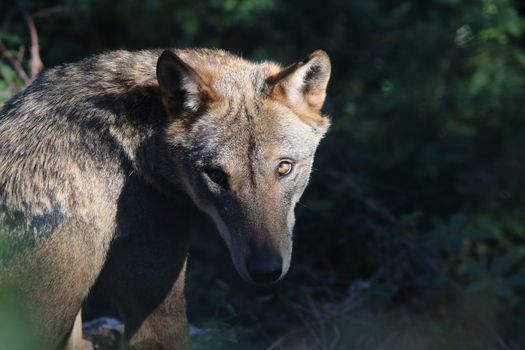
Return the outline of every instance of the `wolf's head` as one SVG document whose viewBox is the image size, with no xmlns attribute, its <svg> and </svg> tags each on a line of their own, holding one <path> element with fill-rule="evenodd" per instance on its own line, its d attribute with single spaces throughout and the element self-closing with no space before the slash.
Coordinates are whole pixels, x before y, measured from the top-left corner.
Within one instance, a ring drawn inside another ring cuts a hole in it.
<svg viewBox="0 0 525 350">
<path fill-rule="evenodd" d="M 320 114 L 331 70 L 330 60 L 324 51 L 315 51 L 304 60 L 284 68 L 272 63 L 252 63 L 222 51 L 200 50 L 163 52 L 157 63 L 157 76 L 164 106 L 170 121 L 165 135 L 169 146 L 169 167 L 197 206 L 212 217 L 228 247 L 237 270 L 244 279 L 258 283 L 271 283 L 281 278 L 289 270 L 292 248 L 292 231 L 295 223 L 294 208 L 308 183 L 315 151 L 329 124 L 328 118 Z"/>
</svg>

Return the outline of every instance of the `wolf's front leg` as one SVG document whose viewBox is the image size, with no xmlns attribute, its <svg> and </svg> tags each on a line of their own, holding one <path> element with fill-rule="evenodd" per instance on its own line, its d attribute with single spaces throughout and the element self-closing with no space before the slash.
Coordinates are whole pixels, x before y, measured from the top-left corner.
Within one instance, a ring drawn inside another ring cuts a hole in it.
<svg viewBox="0 0 525 350">
<path fill-rule="evenodd" d="M 190 349 L 190 344 L 184 294 L 184 285 L 186 265 L 186 249 L 186 245 L 175 245 L 171 242 L 160 245 L 162 240 L 156 240 L 163 234 L 159 232 L 151 240 L 143 240 L 140 245 L 133 239 L 113 248 L 112 254 L 103 271 L 97 287 L 106 293 L 112 303 L 116 307 L 125 326 L 125 346 L 133 349 L 148 350 L 158 349 L 167 350 Z"/>
<path fill-rule="evenodd" d="M 184 294 L 185 269 L 189 242 L 189 233 L 182 230 L 176 230 L 184 221 L 185 211 L 178 207 L 176 202 L 150 187 L 141 180 L 130 177 L 119 199 L 118 224 L 118 233 L 107 255 L 107 260 L 96 286 L 106 295 L 111 303 L 115 305 L 125 325 L 125 340 L 138 349 L 189 349 L 189 339 Z"/>
<path fill-rule="evenodd" d="M 186 255 L 177 260 L 167 254 L 152 255 L 148 254 L 137 254 L 129 249 L 123 249 L 129 254 L 126 259 L 111 260 L 105 268 L 97 287 L 106 293 L 112 303 L 116 307 L 125 326 L 124 347 L 136 350 L 179 350 L 191 348 L 186 314 L 186 308 L 184 294 L 184 285 L 186 262 Z M 145 246 L 143 252 L 150 250 Z M 140 261 L 139 265 L 134 264 Z"/>
<path fill-rule="evenodd" d="M 142 299 L 138 299 L 139 305 L 130 305 L 128 310 L 123 312 L 125 327 L 125 337 L 133 350 L 151 350 L 156 349 L 169 350 L 190 349 L 190 340 L 186 312 L 186 308 L 184 294 L 184 285 L 185 263 L 177 280 L 160 304 L 151 310 L 139 304 L 151 296 L 145 295 L 141 295 Z M 148 303 L 150 307 L 154 305 Z M 152 296 L 158 293 L 154 292 Z"/>
</svg>

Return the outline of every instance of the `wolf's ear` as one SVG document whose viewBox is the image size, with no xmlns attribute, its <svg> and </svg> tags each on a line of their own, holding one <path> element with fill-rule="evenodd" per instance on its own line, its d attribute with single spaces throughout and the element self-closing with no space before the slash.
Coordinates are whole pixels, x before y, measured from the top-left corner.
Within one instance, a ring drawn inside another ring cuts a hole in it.
<svg viewBox="0 0 525 350">
<path fill-rule="evenodd" d="M 192 67 L 183 61 L 175 53 L 166 50 L 160 56 L 157 62 L 156 72 L 163 103 L 168 113 L 172 115 L 181 110 L 196 111 L 205 103 L 210 101 L 215 95 L 208 82 L 203 79 Z"/>
<path fill-rule="evenodd" d="M 317 50 L 312 53 L 304 60 L 291 65 L 285 68 L 275 75 L 269 78 L 269 82 L 272 88 L 272 94 L 277 97 L 284 98 L 293 104 L 305 103 L 311 108 L 318 111 L 322 108 L 326 95 L 326 89 L 330 78 L 331 68 L 330 58 L 324 50 Z"/>
</svg>

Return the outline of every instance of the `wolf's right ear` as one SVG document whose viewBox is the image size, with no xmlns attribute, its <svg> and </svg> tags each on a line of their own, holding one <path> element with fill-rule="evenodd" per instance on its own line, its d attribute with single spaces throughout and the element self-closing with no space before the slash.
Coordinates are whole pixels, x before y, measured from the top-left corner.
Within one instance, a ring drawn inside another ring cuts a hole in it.
<svg viewBox="0 0 525 350">
<path fill-rule="evenodd" d="M 213 99 L 215 95 L 210 85 L 199 73 L 174 53 L 166 50 L 160 56 L 157 62 L 156 74 L 160 89 L 163 103 L 168 115 L 175 115 L 182 110 L 197 112 L 203 104 Z"/>
</svg>

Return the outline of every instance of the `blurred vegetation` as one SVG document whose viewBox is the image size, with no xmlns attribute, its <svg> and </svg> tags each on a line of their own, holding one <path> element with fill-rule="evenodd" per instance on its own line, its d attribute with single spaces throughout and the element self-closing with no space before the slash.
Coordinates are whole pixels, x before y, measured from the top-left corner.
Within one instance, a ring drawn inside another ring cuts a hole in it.
<svg viewBox="0 0 525 350">
<path fill-rule="evenodd" d="M 47 67 L 115 48 L 181 47 L 196 46 L 225 48 L 251 59 L 270 59 L 289 64 L 317 48 L 326 49 L 334 64 L 326 110 L 333 120 L 333 127 L 320 148 L 310 186 L 299 205 L 293 266 L 286 280 L 270 288 L 254 288 L 241 282 L 229 261 L 228 253 L 210 223 L 203 223 L 199 213 L 189 213 L 188 229 L 195 231 L 187 288 L 190 321 L 202 330 L 194 337 L 197 349 L 525 349 L 525 95 L 525 4 L 520 0 L 431 0 L 427 1 L 339 0 L 225 0 L 182 1 L 156 0 L 26 0 L 15 4 L 4 0 L 0 4 L 0 38 L 28 70 L 29 54 L 19 49 L 31 45 L 23 11 L 31 14 L 38 28 L 42 59 Z M 23 82 L 6 59 L 0 61 L 0 103 L 23 87 Z"/>
</svg>

